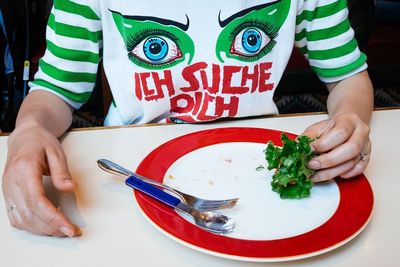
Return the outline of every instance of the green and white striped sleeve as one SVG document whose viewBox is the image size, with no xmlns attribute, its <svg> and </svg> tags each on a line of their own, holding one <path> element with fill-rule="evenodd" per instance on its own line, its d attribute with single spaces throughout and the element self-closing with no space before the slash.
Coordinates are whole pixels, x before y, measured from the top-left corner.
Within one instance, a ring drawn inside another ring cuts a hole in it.
<svg viewBox="0 0 400 267">
<path fill-rule="evenodd" d="M 299 0 L 296 24 L 295 46 L 299 48 L 302 53 L 308 60 L 311 67 L 323 82 L 330 83 L 342 80 L 367 68 L 366 59 L 366 55 L 359 50 L 357 42 L 354 37 L 354 32 L 350 25 L 348 18 L 347 0 Z"/>
<path fill-rule="evenodd" d="M 100 60 L 102 47 L 102 29 L 100 16 L 96 6 L 99 2 L 95 0 L 86 0 L 82 1 L 74 0 L 55 0 L 48 22 L 46 33 L 46 38 L 47 48 L 43 57 L 39 62 L 39 69 L 35 76 L 34 81 L 30 83 L 30 91 L 39 90 L 46 90 L 54 93 L 63 99 L 74 108 L 77 109 L 88 100 L 93 89 L 96 81 L 98 66 Z"/>
</svg>

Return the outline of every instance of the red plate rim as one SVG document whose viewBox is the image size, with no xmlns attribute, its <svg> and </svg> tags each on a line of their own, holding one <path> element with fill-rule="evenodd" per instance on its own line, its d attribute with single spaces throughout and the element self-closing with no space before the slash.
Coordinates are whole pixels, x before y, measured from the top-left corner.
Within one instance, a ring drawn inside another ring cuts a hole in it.
<svg viewBox="0 0 400 267">
<path fill-rule="evenodd" d="M 292 237 L 272 240 L 247 240 L 212 234 L 197 227 L 185 220 L 169 207 L 135 190 L 135 197 L 140 207 L 150 221 L 167 234 L 190 246 L 201 250 L 205 250 L 217 255 L 240 259 L 257 261 L 261 259 L 274 261 L 287 260 L 317 255 L 335 248 L 345 243 L 353 238 L 365 227 L 372 213 L 373 205 L 373 192 L 364 174 L 348 180 L 338 179 L 337 182 L 340 193 L 340 203 L 332 217 L 322 225 L 306 233 Z M 252 142 L 266 144 L 270 139 L 274 144 L 281 145 L 280 138 L 282 131 L 261 128 L 241 127 L 228 127 L 199 131 L 178 137 L 163 144 L 155 149 L 143 159 L 137 169 L 138 173 L 162 182 L 162 178 L 171 165 L 178 159 L 186 154 L 203 147 L 228 142 Z M 285 132 L 291 138 L 296 138 L 294 134 Z"/>
</svg>

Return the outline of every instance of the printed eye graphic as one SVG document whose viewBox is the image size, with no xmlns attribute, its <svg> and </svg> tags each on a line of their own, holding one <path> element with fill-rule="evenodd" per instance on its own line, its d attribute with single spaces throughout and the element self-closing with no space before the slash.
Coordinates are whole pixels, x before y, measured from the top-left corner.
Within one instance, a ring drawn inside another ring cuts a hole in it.
<svg viewBox="0 0 400 267">
<path fill-rule="evenodd" d="M 178 46 L 174 41 L 169 38 L 165 36 L 151 36 L 140 41 L 132 50 L 129 54 L 130 57 L 134 57 L 139 60 L 149 64 L 157 65 L 161 65 L 170 63 L 182 57 L 182 53 Z"/>
<path fill-rule="evenodd" d="M 169 47 L 167 43 L 163 38 L 159 37 L 153 37 L 146 40 L 143 45 L 143 51 L 145 55 L 149 60 L 154 61 L 159 61 L 163 59 L 167 56 Z"/>
<path fill-rule="evenodd" d="M 232 43 L 231 49 L 231 53 L 234 54 L 246 57 L 252 57 L 257 55 L 266 48 L 271 41 L 271 38 L 265 33 L 263 31 L 253 27 L 249 27 L 251 28 L 246 28 L 242 30 L 237 34 Z"/>
</svg>

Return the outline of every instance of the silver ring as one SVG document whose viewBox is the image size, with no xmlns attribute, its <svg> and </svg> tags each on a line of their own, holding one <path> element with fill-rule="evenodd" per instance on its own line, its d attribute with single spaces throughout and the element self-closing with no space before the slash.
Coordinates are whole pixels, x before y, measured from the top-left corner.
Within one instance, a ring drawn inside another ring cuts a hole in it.
<svg viewBox="0 0 400 267">
<path fill-rule="evenodd" d="M 15 206 L 17 205 L 13 204 L 8 208 L 7 209 L 7 213 L 11 211 L 17 207 Z"/>
<path fill-rule="evenodd" d="M 359 156 L 360 161 L 365 161 L 367 156 L 367 155 L 361 152 L 360 151 Z"/>
</svg>

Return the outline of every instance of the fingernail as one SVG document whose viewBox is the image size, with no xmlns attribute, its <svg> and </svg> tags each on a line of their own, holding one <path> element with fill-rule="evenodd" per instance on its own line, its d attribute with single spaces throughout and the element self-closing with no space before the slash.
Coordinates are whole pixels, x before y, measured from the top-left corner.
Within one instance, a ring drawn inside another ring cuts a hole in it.
<svg viewBox="0 0 400 267">
<path fill-rule="evenodd" d="M 64 226 L 60 228 L 60 231 L 64 234 L 69 237 L 73 237 L 74 235 L 74 230 L 71 229 L 67 227 Z"/>
<path fill-rule="evenodd" d="M 76 186 L 74 187 L 78 186 L 77 182 L 73 181 L 75 180 L 69 179 L 64 179 L 64 182 L 74 186 Z"/>
<path fill-rule="evenodd" d="M 75 181 L 71 178 L 67 178 L 63 179 L 65 181 L 63 182 L 75 183 Z"/>
<path fill-rule="evenodd" d="M 76 228 L 76 232 L 75 236 L 81 236 L 82 234 L 82 230 L 81 232 L 80 228 Z"/>
<path fill-rule="evenodd" d="M 321 165 L 319 161 L 317 160 L 316 160 L 312 159 L 314 160 L 309 161 L 308 166 L 312 169 L 317 169 L 321 167 Z"/>
<path fill-rule="evenodd" d="M 311 181 L 314 183 L 320 182 L 321 181 L 321 177 L 317 174 L 316 174 L 311 177 Z"/>
</svg>

